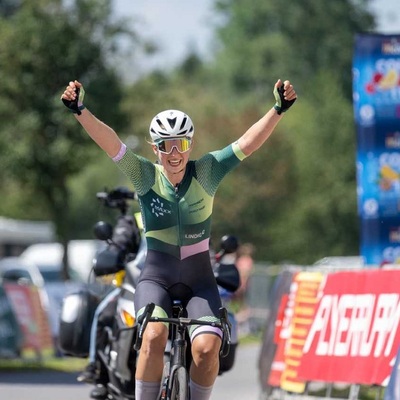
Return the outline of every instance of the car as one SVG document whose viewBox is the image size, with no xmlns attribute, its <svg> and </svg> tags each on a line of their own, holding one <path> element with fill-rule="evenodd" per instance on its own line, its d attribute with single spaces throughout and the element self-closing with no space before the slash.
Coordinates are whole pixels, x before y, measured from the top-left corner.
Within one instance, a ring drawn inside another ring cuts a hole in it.
<svg viewBox="0 0 400 400">
<path fill-rule="evenodd" d="M 89 240 L 70 240 L 68 247 L 68 253 L 69 271 L 70 279 L 66 282 L 63 277 L 62 265 L 63 259 L 64 249 L 62 244 L 57 242 L 32 244 L 21 253 L 20 258 L 37 266 L 44 280 L 44 284 L 49 300 L 49 316 L 53 337 L 57 340 L 59 332 L 59 320 L 64 298 L 68 293 L 75 292 L 89 283 L 94 259 L 99 251 L 105 247 L 105 243 L 99 240 Z"/>
<path fill-rule="evenodd" d="M 46 282 L 56 282 L 62 280 L 62 264 L 64 251 L 63 244 L 56 242 L 50 243 L 39 243 L 31 245 L 24 250 L 20 256 L 22 259 L 30 261 L 36 264 L 39 268 Z M 93 261 L 98 251 L 104 248 L 104 242 L 97 240 L 70 240 L 68 247 L 69 274 L 72 281 L 79 281 L 87 283 L 90 277 Z"/>
<path fill-rule="evenodd" d="M 22 260 L 18 257 L 6 257 L 0 260 L 0 288 L 5 284 L 13 284 L 25 286 L 35 286 L 37 289 L 41 306 L 45 313 L 47 314 L 50 328 L 51 330 L 51 313 L 50 309 L 51 303 L 47 292 L 45 288 L 45 282 L 37 266 L 29 261 Z M 14 310 L 15 315 L 18 321 L 18 310 Z M 22 348 L 17 349 L 17 354 L 20 354 Z M 7 296 L 11 294 L 8 292 Z"/>
<path fill-rule="evenodd" d="M 28 259 L 21 257 L 6 257 L 0 260 L 0 284 L 7 283 L 14 283 L 22 285 L 33 285 L 38 288 L 42 306 L 48 316 L 49 325 L 53 339 L 57 340 L 59 329 L 59 317 L 61 310 L 62 302 L 67 293 L 78 289 L 84 285 L 79 281 L 63 281 L 61 271 L 60 265 L 55 265 L 50 269 L 48 265 L 41 269 L 37 264 Z"/>
<path fill-rule="evenodd" d="M 15 283 L 23 285 L 33 285 L 39 288 L 44 288 L 44 279 L 38 267 L 33 263 L 29 261 L 20 259 L 19 257 L 6 257 L 0 260 L 0 283 Z"/>
</svg>

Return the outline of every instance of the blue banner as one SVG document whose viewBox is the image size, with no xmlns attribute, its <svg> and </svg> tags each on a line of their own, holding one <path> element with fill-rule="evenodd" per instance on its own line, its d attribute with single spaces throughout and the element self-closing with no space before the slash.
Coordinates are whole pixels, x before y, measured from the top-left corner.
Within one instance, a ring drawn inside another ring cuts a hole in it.
<svg viewBox="0 0 400 400">
<path fill-rule="evenodd" d="M 356 36 L 353 63 L 353 93 L 354 113 L 357 130 L 357 181 L 358 209 L 361 221 L 361 241 L 360 250 L 366 264 L 380 264 L 384 262 L 398 262 L 400 258 L 392 254 L 400 253 L 400 240 L 392 242 L 396 235 L 392 232 L 400 232 L 400 35 L 365 34 Z M 389 261 L 385 253 L 392 253 Z"/>
<path fill-rule="evenodd" d="M 365 258 L 367 265 L 379 265 L 400 263 L 400 216 L 388 218 L 361 219 L 361 225 L 362 239 L 360 247 L 360 254 Z"/>
</svg>

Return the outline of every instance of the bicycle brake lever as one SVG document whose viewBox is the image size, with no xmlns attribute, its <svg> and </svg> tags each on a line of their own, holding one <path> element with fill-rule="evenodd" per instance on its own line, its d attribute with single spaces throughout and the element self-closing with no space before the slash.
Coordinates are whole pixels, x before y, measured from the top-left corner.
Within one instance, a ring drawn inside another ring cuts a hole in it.
<svg viewBox="0 0 400 400">
<path fill-rule="evenodd" d="M 225 357 L 228 355 L 231 342 L 231 324 L 229 320 L 228 315 L 226 308 L 222 307 L 219 309 L 220 313 L 220 319 L 222 327 L 223 333 L 223 340 L 220 353 L 221 357 Z"/>
<path fill-rule="evenodd" d="M 143 313 L 138 319 L 137 322 L 139 328 L 137 332 L 134 348 L 136 351 L 140 350 L 141 344 L 142 344 L 143 334 L 145 330 L 155 308 L 155 304 L 154 303 L 150 303 L 148 304 L 147 304 Z"/>
</svg>

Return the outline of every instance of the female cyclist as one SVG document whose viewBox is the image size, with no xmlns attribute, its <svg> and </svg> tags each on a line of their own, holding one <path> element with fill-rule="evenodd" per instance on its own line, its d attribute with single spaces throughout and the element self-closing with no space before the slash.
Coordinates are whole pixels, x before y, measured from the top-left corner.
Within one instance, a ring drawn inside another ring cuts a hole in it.
<svg viewBox="0 0 400 400">
<path fill-rule="evenodd" d="M 188 316 L 195 319 L 216 320 L 221 303 L 209 256 L 210 227 L 214 195 L 223 177 L 244 159 L 260 147 L 269 137 L 285 112 L 289 109 L 296 99 L 296 93 L 289 81 L 278 80 L 274 87 L 275 105 L 236 141 L 223 149 L 208 153 L 196 161 L 188 160 L 193 147 L 194 128 L 190 117 L 179 110 L 169 110 L 161 112 L 152 119 L 150 126 L 151 145 L 158 160 L 156 164 L 132 152 L 119 138 L 114 130 L 95 117 L 83 104 L 84 91 L 81 82 L 70 81 L 61 97 L 62 101 L 75 115 L 78 121 L 90 136 L 113 160 L 116 164 L 130 179 L 139 198 L 148 250 L 146 261 L 136 289 L 135 306 L 139 316 L 149 302 L 157 304 L 153 315 L 161 317 L 171 316 L 172 300 L 180 299 L 186 307 Z M 191 333 L 193 359 L 190 372 L 190 391 L 192 400 L 206 400 L 210 398 L 213 385 L 219 370 L 219 351 L 221 343 L 221 331 L 208 327 L 194 327 Z M 150 323 L 145 332 L 136 370 L 136 400 L 156 400 L 159 391 L 163 367 L 163 355 L 168 336 L 168 327 L 161 323 Z"/>
</svg>

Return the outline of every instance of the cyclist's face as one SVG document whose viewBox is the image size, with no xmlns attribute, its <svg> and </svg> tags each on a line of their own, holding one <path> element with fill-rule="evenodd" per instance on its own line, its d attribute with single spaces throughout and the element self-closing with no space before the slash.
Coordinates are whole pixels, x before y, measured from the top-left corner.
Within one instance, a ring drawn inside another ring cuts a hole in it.
<svg viewBox="0 0 400 400">
<path fill-rule="evenodd" d="M 174 146 L 170 152 L 168 153 L 159 150 L 155 144 L 152 145 L 154 153 L 156 154 L 160 162 L 167 174 L 173 174 L 173 175 L 182 173 L 184 174 L 185 169 L 188 162 L 193 145 L 191 142 L 190 148 L 184 151 L 185 152 L 178 151 L 178 148 Z"/>
</svg>

